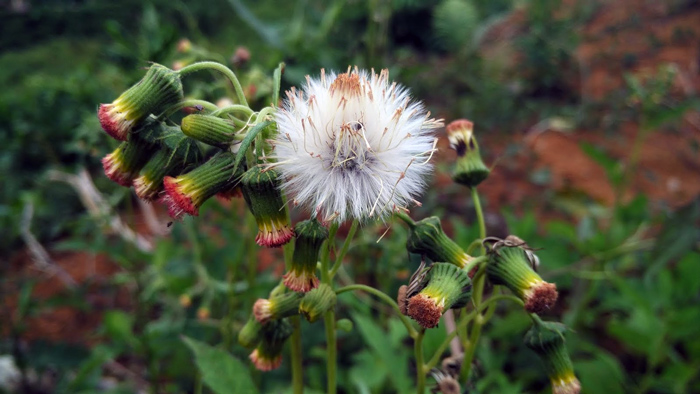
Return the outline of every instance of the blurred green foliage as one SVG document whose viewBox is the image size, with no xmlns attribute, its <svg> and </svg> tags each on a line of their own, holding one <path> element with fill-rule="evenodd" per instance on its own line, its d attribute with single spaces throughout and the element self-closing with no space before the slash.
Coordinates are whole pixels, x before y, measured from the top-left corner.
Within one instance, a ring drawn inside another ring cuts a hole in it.
<svg viewBox="0 0 700 394">
<path fill-rule="evenodd" d="M 261 87 L 269 81 L 264 77 L 281 59 L 287 63 L 284 86 L 293 85 L 320 68 L 386 67 L 420 97 L 446 115 L 475 118 L 482 129 L 511 130 L 552 115 L 580 116 L 583 108 L 569 78 L 578 71 L 571 52 L 578 41 L 574 29 L 590 15 L 591 6 L 564 18 L 552 18 L 559 1 L 407 0 L 256 2 L 221 0 L 201 3 L 160 1 L 149 2 L 53 1 L 33 3 L 26 13 L 0 12 L 4 33 L 0 39 L 0 145 L 0 227 L 0 256 L 20 249 L 19 218 L 25 203 L 34 204 L 33 233 L 53 249 L 106 255 L 121 268 L 103 287 L 110 295 L 128 289 L 127 305 L 96 308 L 84 298 L 93 289 L 88 283 L 48 300 L 32 299 L 33 282 L 2 284 L 18 291 L 18 306 L 0 343 L 0 353 L 12 353 L 33 392 L 130 393 L 150 386 L 158 392 L 192 392 L 206 384 L 214 393 L 234 384 L 247 385 L 247 375 L 262 392 L 290 392 L 288 367 L 263 375 L 247 364 L 247 351 L 236 344 L 235 335 L 248 317 L 250 305 L 278 282 L 271 272 L 258 272 L 257 251 L 247 248 L 255 232 L 251 222 L 212 202 L 205 205 L 199 218 L 176 224 L 169 239 L 158 241 L 152 253 L 140 252 L 128 243 L 103 234 L 68 186 L 48 180 L 47 170 L 89 168 L 100 191 L 119 209 L 133 210 L 131 196 L 101 176 L 99 159 L 116 145 L 101 132 L 95 114 L 98 103 L 108 102 L 139 77 L 148 60 L 168 64 L 185 58 L 174 49 L 180 37 L 189 37 L 201 50 L 196 59 L 226 60 L 239 44 L 249 47 L 253 61 L 237 70 Z M 566 304 L 552 314 L 572 328 L 568 344 L 585 393 L 683 393 L 700 391 L 700 340 L 697 336 L 700 265 L 700 202 L 696 201 L 678 212 L 657 209 L 642 195 L 608 209 L 589 202 L 554 201 L 564 219 L 543 223 L 531 212 L 520 215 L 505 211 L 507 232 L 517 234 L 538 250 L 544 279 L 555 280 Z M 339 332 L 340 385 L 349 393 L 411 392 L 414 363 L 406 333 L 387 308 L 366 295 L 340 295 L 338 316 L 354 322 L 351 332 Z M 471 392 L 547 392 L 548 384 L 534 355 L 522 346 L 521 338 L 529 323 L 527 316 L 504 305 L 489 324 L 477 353 L 478 363 Z M 377 244 L 383 230 L 370 227 L 362 230 L 348 255 L 355 262 L 339 272 L 340 278 L 351 277 L 393 295 L 419 262 L 405 253 L 405 231 L 397 225 Z M 94 346 L 22 340 L 25 318 L 65 305 L 89 313 L 104 312 L 99 332 L 100 344 Z M 687 110 L 699 107 L 696 99 L 659 107 L 671 89 L 662 72 L 648 84 L 631 76 L 621 94 L 636 104 L 632 117 L 652 129 L 678 119 Z M 527 30 L 514 41 L 522 73 L 509 75 L 500 60 L 482 54 L 488 30 L 524 6 Z M 304 323 L 305 375 L 309 393 L 322 392 L 324 384 L 322 327 Z M 451 214 L 456 242 L 466 247 L 479 233 L 461 214 L 446 212 L 438 194 L 430 192 L 418 214 Z M 631 166 L 590 145 L 582 149 L 605 169 L 610 181 L 622 196 Z M 186 89 L 213 100 L 231 93 L 225 83 L 194 84 Z M 425 337 L 426 355 L 436 350 L 443 336 L 434 329 Z M 104 379 L 120 366 L 128 371 L 121 379 Z M 50 376 L 50 386 L 27 377 Z M 455 186 L 443 195 L 463 196 Z M 193 367 L 193 353 L 202 371 L 203 377 Z M 265 106 L 266 89 L 256 98 Z"/>
</svg>

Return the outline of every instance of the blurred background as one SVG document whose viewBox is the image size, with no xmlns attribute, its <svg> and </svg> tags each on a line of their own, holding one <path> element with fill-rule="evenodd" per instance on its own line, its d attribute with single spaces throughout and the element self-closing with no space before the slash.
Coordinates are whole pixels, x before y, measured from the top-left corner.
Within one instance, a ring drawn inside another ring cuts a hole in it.
<svg viewBox="0 0 700 394">
<path fill-rule="evenodd" d="M 209 201 L 198 216 L 169 226 L 166 212 L 159 206 L 145 205 L 103 175 L 100 159 L 117 146 L 101 129 L 95 114 L 99 103 L 108 103 L 141 77 L 150 60 L 175 68 L 200 60 L 220 61 L 235 69 L 255 110 L 269 104 L 273 68 L 285 61 L 284 88 L 300 84 L 306 74 L 318 75 L 320 68 L 343 70 L 349 65 L 389 69 L 391 78 L 407 86 L 438 118 L 472 120 L 491 175 L 480 187 L 490 236 L 518 235 L 538 250 L 543 278 L 557 283 L 561 300 L 548 318 L 566 323 L 572 330 L 567 343 L 585 393 L 700 393 L 700 161 L 700 3 L 696 0 L 316 0 L 108 1 L 86 0 L 0 0 L 0 388 L 0 392 L 43 393 L 201 393 L 201 384 L 182 334 L 224 348 L 247 363 L 247 352 L 234 340 L 254 301 L 275 286 L 284 268 L 278 251 L 249 249 L 253 223 L 241 201 Z M 340 383 L 344 393 L 404 393 L 413 390 L 412 343 L 389 310 L 364 295 L 340 295 L 338 316 L 354 321 L 353 330 L 339 333 Z M 545 393 L 551 390 L 537 360 L 521 343 L 530 319 L 506 304 L 484 330 L 472 393 Z M 396 225 L 377 243 L 386 226 L 365 226 L 350 251 L 340 278 L 373 285 L 393 295 L 417 264 L 405 255 L 406 229 Z M 452 183 L 449 175 L 455 155 L 441 137 L 436 174 L 414 218 L 439 215 L 449 233 L 465 248 L 478 235 L 468 190 Z M 304 323 L 305 374 L 309 394 L 324 388 L 323 328 Z M 184 80 L 186 95 L 224 104 L 234 96 L 224 79 L 206 74 Z M 266 374 L 250 371 L 263 392 L 288 392 L 289 360 L 279 370 Z M 443 328 L 431 331 L 424 341 L 427 355 L 440 345 Z"/>
</svg>

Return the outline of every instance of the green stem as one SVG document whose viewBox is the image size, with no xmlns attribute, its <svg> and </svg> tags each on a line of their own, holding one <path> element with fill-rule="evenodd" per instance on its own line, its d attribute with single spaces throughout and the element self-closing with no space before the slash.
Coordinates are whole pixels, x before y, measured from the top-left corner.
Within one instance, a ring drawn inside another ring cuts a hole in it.
<svg viewBox="0 0 700 394">
<path fill-rule="evenodd" d="M 303 376 L 302 344 L 301 341 L 301 323 L 299 315 L 289 318 L 294 330 L 290 339 L 291 343 L 290 344 L 292 368 L 292 378 L 293 394 L 303 394 L 304 389 Z"/>
<path fill-rule="evenodd" d="M 346 292 L 358 290 L 367 292 L 377 297 L 395 310 L 400 319 L 408 331 L 409 336 L 416 339 L 417 333 L 410 321 L 406 316 L 401 313 L 398 304 L 391 297 L 379 290 L 372 287 L 360 284 L 354 284 L 339 288 L 336 292 L 338 295 Z"/>
<path fill-rule="evenodd" d="M 400 211 L 395 213 L 394 214 L 394 215 L 404 221 L 410 228 L 414 228 L 415 226 L 415 221 L 409 216 L 405 213 Z"/>
<path fill-rule="evenodd" d="M 218 71 L 226 76 L 232 83 L 237 97 L 240 104 L 247 106 L 249 106 L 241 85 L 234 72 L 220 63 L 208 61 L 198 62 L 182 68 L 177 73 L 182 77 L 194 72 L 207 69 L 210 69 Z"/>
<path fill-rule="evenodd" d="M 222 108 L 218 108 L 213 111 L 211 115 L 216 116 L 226 115 L 231 113 L 238 112 L 243 112 L 246 116 L 250 117 L 254 112 L 249 107 L 244 105 L 237 104 L 235 105 L 227 106 Z"/>
<path fill-rule="evenodd" d="M 509 300 L 523 306 L 523 302 L 517 297 L 510 295 L 497 295 L 490 298 L 485 302 L 480 307 L 461 317 L 457 324 L 456 330 L 448 334 L 438 348 L 425 367 L 426 370 L 429 370 L 436 366 L 445 350 L 447 349 L 451 340 L 456 336 L 460 329 L 465 328 L 477 313 L 490 306 L 494 303 L 500 300 Z"/>
<path fill-rule="evenodd" d="M 479 196 L 476 188 L 471 188 L 471 193 L 474 206 L 476 212 L 479 229 L 480 238 L 483 240 L 486 236 L 486 230 L 483 212 L 481 205 Z M 481 248 L 481 255 L 485 254 L 485 248 L 482 243 Z"/>
<path fill-rule="evenodd" d="M 342 264 L 342 261 L 346 254 L 349 248 L 351 242 L 355 234 L 359 224 L 358 220 L 354 219 L 352 223 L 351 227 L 344 242 L 333 266 L 330 272 L 331 280 L 335 276 L 338 270 Z"/>
<path fill-rule="evenodd" d="M 421 328 L 415 338 L 414 343 L 414 354 L 416 365 L 416 394 L 424 394 L 425 389 L 426 373 L 426 368 L 424 362 L 424 358 L 422 344 L 426 328 Z"/>
<path fill-rule="evenodd" d="M 327 394 L 336 394 L 337 390 L 336 383 L 337 353 L 335 311 L 332 308 L 324 314 L 324 319 L 327 347 Z M 329 232 L 329 236 L 324 245 L 321 258 L 321 281 L 329 286 L 333 286 L 329 268 L 329 264 L 331 249 L 334 248 L 336 234 L 339 226 L 337 222 L 333 222 L 330 227 Z"/>
<path fill-rule="evenodd" d="M 477 265 L 487 260 L 489 258 L 486 256 L 481 256 L 474 258 L 463 268 L 461 269 L 468 273 L 472 271 Z"/>
</svg>

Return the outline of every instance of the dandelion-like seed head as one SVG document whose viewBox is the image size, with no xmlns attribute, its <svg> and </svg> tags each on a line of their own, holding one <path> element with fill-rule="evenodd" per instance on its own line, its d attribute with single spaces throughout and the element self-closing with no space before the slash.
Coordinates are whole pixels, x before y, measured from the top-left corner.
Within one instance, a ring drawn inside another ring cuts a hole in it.
<svg viewBox="0 0 700 394">
<path fill-rule="evenodd" d="M 407 89 L 390 81 L 387 69 L 379 73 L 362 71 L 356 68 L 340 74 L 322 72 L 319 78 L 308 78 L 301 92 L 294 89 L 287 92 L 287 98 L 277 115 L 278 133 L 274 141 L 276 163 L 272 164 L 285 177 L 281 187 L 293 198 L 294 203 L 303 205 L 321 215 L 325 222 L 334 221 L 341 222 L 349 218 L 365 219 L 386 217 L 392 211 L 404 209 L 415 200 L 425 186 L 425 177 L 432 169 L 429 161 L 435 150 L 434 130 L 442 125 L 442 121 L 433 119 L 421 103 L 412 101 Z"/>
</svg>

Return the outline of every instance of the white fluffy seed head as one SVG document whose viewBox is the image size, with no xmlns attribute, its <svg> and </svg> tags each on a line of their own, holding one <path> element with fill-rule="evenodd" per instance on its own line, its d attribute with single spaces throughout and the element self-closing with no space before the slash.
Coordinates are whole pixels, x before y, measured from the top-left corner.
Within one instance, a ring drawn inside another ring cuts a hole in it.
<svg viewBox="0 0 700 394">
<path fill-rule="evenodd" d="M 289 90 L 283 106 L 277 113 L 278 133 L 274 141 L 275 149 L 273 165 L 285 179 L 281 187 L 295 202 L 315 211 L 327 222 L 333 220 L 341 222 L 347 219 L 383 218 L 393 211 L 404 209 L 411 203 L 418 203 L 415 199 L 425 186 L 425 177 L 433 170 L 429 161 L 435 151 L 434 130 L 442 126 L 441 120 L 432 119 L 421 103 L 412 101 L 407 89 L 389 81 L 387 69 L 380 73 L 361 71 L 356 68 L 340 74 L 322 72 L 319 78 L 309 78 L 301 91 Z"/>
</svg>

